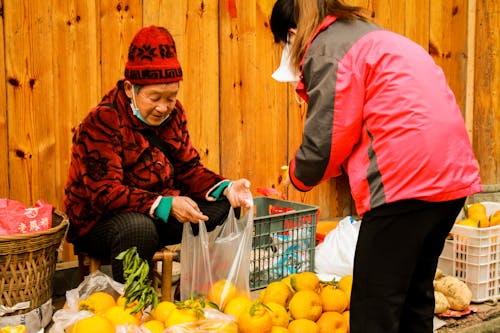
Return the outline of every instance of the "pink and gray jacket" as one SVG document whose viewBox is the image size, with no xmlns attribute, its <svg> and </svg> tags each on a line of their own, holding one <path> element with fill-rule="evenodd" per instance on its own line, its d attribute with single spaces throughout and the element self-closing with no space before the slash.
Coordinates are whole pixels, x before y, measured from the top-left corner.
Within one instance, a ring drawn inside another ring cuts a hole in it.
<svg viewBox="0 0 500 333">
<path fill-rule="evenodd" d="M 301 191 L 307 191 L 324 180 L 341 175 L 343 171 L 347 173 L 357 212 L 360 216 L 374 208 L 384 204 L 409 199 L 438 202 L 461 198 L 482 191 L 477 161 L 474 156 L 461 113 L 443 72 L 434 62 L 432 58 L 422 47 L 406 38 L 361 20 L 343 21 L 330 16 L 326 18 L 311 39 L 302 62 L 301 79 L 296 89 L 298 94 L 309 103 L 302 142 L 290 163 L 290 179 L 294 186 Z"/>
</svg>

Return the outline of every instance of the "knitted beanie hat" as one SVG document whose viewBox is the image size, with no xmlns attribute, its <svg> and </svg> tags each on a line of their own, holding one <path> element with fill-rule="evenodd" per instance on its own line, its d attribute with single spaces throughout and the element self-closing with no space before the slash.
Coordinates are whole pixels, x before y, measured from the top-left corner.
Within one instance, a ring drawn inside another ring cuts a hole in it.
<svg viewBox="0 0 500 333">
<path fill-rule="evenodd" d="M 175 82 L 182 80 L 182 71 L 181 66 L 177 58 L 175 43 L 171 34 L 165 28 L 156 26 L 150 26 L 142 29 L 135 35 L 129 48 L 128 59 L 125 68 L 125 78 L 133 84 L 142 85 L 146 85 Z"/>
</svg>

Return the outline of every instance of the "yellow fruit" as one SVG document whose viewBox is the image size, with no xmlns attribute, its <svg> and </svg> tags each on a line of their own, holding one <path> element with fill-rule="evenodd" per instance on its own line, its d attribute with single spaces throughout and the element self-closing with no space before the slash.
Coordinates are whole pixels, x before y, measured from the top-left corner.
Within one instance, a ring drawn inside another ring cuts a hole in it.
<svg viewBox="0 0 500 333">
<path fill-rule="evenodd" d="M 157 320 L 152 320 L 145 322 L 142 326 L 147 329 L 152 333 L 161 333 L 165 330 L 165 326 L 163 321 Z"/>
<path fill-rule="evenodd" d="M 350 331 L 350 311 L 344 311 L 342 314 L 346 322 L 347 326 L 347 333 L 351 332 Z"/>
<path fill-rule="evenodd" d="M 127 301 L 127 300 L 124 295 L 120 295 L 117 299 L 116 301 L 116 305 L 118 305 L 124 308 Z M 138 303 L 138 301 L 134 301 L 126 306 L 129 308 L 135 308 L 135 307 Z"/>
<path fill-rule="evenodd" d="M 480 217 L 484 215 L 486 215 L 486 207 L 481 203 L 474 203 L 470 205 L 469 205 L 466 210 L 467 216 L 469 218 L 475 218 Z"/>
<path fill-rule="evenodd" d="M 210 289 L 208 293 L 208 300 L 218 305 L 221 310 L 223 310 L 225 305 L 233 298 L 237 297 L 239 293 L 237 288 L 229 281 L 222 279 L 215 282 Z"/>
<path fill-rule="evenodd" d="M 478 221 L 470 219 L 464 219 L 462 220 L 456 221 L 455 224 L 467 226 L 474 227 L 478 227 L 480 226 Z"/>
<path fill-rule="evenodd" d="M 315 321 L 319 318 L 322 312 L 322 305 L 320 296 L 312 290 L 303 290 L 295 293 L 289 303 L 289 309 L 291 314 L 294 319 L 307 319 Z"/>
<path fill-rule="evenodd" d="M 313 321 L 306 319 L 297 319 L 292 321 L 291 321 L 288 328 L 289 333 L 320 333 L 320 330 L 318 324 Z"/>
<path fill-rule="evenodd" d="M 498 210 L 490 216 L 490 226 L 493 226 L 500 225 L 500 210 Z"/>
<path fill-rule="evenodd" d="M 116 305 L 114 297 L 107 293 L 103 292 L 94 292 L 86 299 L 79 301 L 79 310 L 86 310 L 92 312 L 96 314 L 101 314 L 111 307 Z"/>
<path fill-rule="evenodd" d="M 350 304 L 351 290 L 352 292 L 353 276 L 351 275 L 345 275 L 340 279 L 338 283 L 338 287 L 345 292 L 348 298 Z"/>
<path fill-rule="evenodd" d="M 18 325 L 16 326 L 8 326 L 1 328 L 0 329 L 0 333 L 26 333 L 27 331 L 25 326 L 23 325 Z"/>
<path fill-rule="evenodd" d="M 282 279 L 281 282 L 284 282 L 289 288 L 292 292 L 292 293 L 296 291 L 292 288 L 291 282 L 292 278 L 296 276 L 297 274 L 298 273 L 293 273 L 295 274 L 292 274 Z"/>
<path fill-rule="evenodd" d="M 104 312 L 104 317 L 108 319 L 115 326 L 127 324 L 132 324 L 139 325 L 140 320 L 137 316 L 130 313 L 132 309 L 126 309 L 121 306 L 115 305 L 110 308 Z"/>
<path fill-rule="evenodd" d="M 298 273 L 290 279 L 291 284 L 293 291 L 298 291 L 307 290 L 318 291 L 320 286 L 320 281 L 318 276 L 313 272 L 302 272 Z"/>
<path fill-rule="evenodd" d="M 324 312 L 316 322 L 318 325 L 321 333 L 347 333 L 347 324 L 346 320 L 343 315 L 337 312 Z"/>
<path fill-rule="evenodd" d="M 479 227 L 482 228 L 488 227 L 490 226 L 490 222 L 486 214 L 486 207 L 481 203 L 476 203 L 469 205 L 467 208 L 467 215 L 468 219 L 470 219 L 479 223 Z"/>
<path fill-rule="evenodd" d="M 272 323 L 272 318 L 269 312 L 265 307 L 260 301 L 255 301 L 251 307 L 241 313 L 239 317 L 238 323 L 238 327 L 241 333 L 271 333 L 273 324 Z"/>
<path fill-rule="evenodd" d="M 114 333 L 115 329 L 114 325 L 106 318 L 100 315 L 93 315 L 93 316 L 81 319 L 75 323 L 71 330 L 71 333 L 90 333 L 88 332 L 97 333 Z"/>
<path fill-rule="evenodd" d="M 173 302 L 167 301 L 163 301 L 159 302 L 156 308 L 151 311 L 151 316 L 155 319 L 162 322 L 165 322 L 172 310 L 173 310 L 177 307 L 176 306 Z"/>
<path fill-rule="evenodd" d="M 293 294 L 291 290 L 285 282 L 281 281 L 276 281 L 271 283 L 260 293 L 260 298 L 263 303 L 267 303 L 272 302 L 280 304 L 285 307 L 286 307 Z"/>
<path fill-rule="evenodd" d="M 287 328 L 280 326 L 273 326 L 271 332 L 272 333 L 289 333 L 289 330 Z"/>
<path fill-rule="evenodd" d="M 233 315 L 236 321 L 238 321 L 240 314 L 247 309 L 252 305 L 252 302 L 249 297 L 243 296 L 238 296 L 230 300 L 224 308 L 224 313 L 229 315 Z"/>
<path fill-rule="evenodd" d="M 490 226 L 490 222 L 487 216 L 485 214 L 485 216 L 477 218 L 477 222 L 478 222 L 480 228 L 486 228 Z"/>
<path fill-rule="evenodd" d="M 285 307 L 280 304 L 273 302 L 265 303 L 265 305 L 269 308 L 273 326 L 277 326 L 288 327 L 290 317 Z"/>
<path fill-rule="evenodd" d="M 323 312 L 329 311 L 333 311 L 341 313 L 347 309 L 348 303 L 348 297 L 346 293 L 341 289 L 335 287 L 331 285 L 325 285 L 321 290 L 320 295 L 322 306 Z"/>
<path fill-rule="evenodd" d="M 201 309 L 187 308 L 180 308 L 176 307 L 178 308 L 172 310 L 166 320 L 165 325 L 167 328 L 173 326 L 186 323 L 190 323 L 194 322 L 198 320 L 204 319 L 203 311 Z"/>
</svg>

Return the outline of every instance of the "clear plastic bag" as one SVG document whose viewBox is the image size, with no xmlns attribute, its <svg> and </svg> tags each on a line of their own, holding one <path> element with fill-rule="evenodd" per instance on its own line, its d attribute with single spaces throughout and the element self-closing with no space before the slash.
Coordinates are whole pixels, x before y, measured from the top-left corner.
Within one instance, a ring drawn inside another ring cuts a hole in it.
<svg viewBox="0 0 500 333">
<path fill-rule="evenodd" d="M 95 292 L 102 291 L 110 294 L 116 299 L 118 296 L 123 294 L 124 285 L 115 281 L 109 276 L 98 270 L 87 275 L 77 288 L 66 291 L 66 303 L 64 307 L 56 311 L 53 316 L 52 319 L 54 323 L 49 333 L 65 333 L 65 330 L 73 325 L 78 321 L 94 314 L 88 311 L 79 311 L 79 301 L 86 298 Z"/>
<path fill-rule="evenodd" d="M 253 220 L 253 206 L 244 215 L 237 218 L 232 207 L 223 225 L 209 234 L 203 222 L 199 222 L 199 234 L 194 236 L 189 223 L 184 224 L 181 248 L 181 301 L 193 297 L 208 296 L 213 287 L 218 283 L 220 302 L 215 302 L 222 308 L 228 295 L 235 292 L 250 294 L 249 284 L 250 256 L 252 248 Z"/>
<path fill-rule="evenodd" d="M 185 323 L 169 327 L 162 333 L 238 333 L 238 327 L 234 319 L 231 315 L 227 315 L 214 309 L 204 308 L 204 314 L 205 318 L 194 322 Z"/>
</svg>

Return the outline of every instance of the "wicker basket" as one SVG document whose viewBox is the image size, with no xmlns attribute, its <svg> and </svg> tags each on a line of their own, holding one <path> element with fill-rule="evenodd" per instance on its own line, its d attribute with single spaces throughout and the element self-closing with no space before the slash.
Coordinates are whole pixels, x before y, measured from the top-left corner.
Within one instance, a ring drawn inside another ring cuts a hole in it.
<svg viewBox="0 0 500 333">
<path fill-rule="evenodd" d="M 8 315 L 18 315 L 26 313 L 41 306 L 51 298 L 53 290 L 53 279 L 55 271 L 57 256 L 57 251 L 66 232 L 69 223 L 67 217 L 61 212 L 53 211 L 52 228 L 41 232 L 20 235 L 0 236 L 0 304 L 11 307 L 21 302 L 31 301 L 29 308 L 14 311 Z"/>
</svg>

